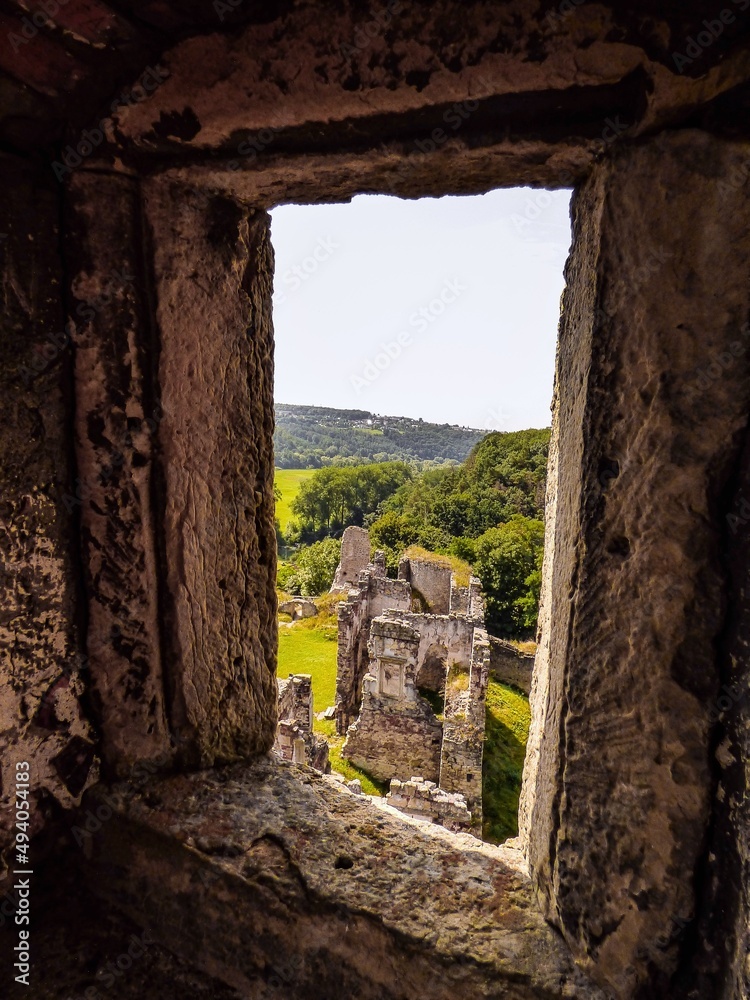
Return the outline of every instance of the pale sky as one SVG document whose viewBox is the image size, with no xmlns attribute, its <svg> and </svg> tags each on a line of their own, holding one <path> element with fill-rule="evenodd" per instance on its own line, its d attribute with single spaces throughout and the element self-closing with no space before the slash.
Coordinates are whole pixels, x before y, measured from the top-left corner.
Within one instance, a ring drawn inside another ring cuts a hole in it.
<svg viewBox="0 0 750 1000">
<path fill-rule="evenodd" d="M 272 211 L 272 239 L 276 256 L 274 319 L 276 335 L 276 398 L 278 402 L 362 409 L 385 415 L 401 415 L 486 429 L 507 430 L 548 426 L 564 264 L 570 244 L 569 191 L 550 192 L 525 188 L 494 191 L 486 195 L 409 201 L 387 196 L 358 196 L 349 204 L 280 207 Z"/>
</svg>

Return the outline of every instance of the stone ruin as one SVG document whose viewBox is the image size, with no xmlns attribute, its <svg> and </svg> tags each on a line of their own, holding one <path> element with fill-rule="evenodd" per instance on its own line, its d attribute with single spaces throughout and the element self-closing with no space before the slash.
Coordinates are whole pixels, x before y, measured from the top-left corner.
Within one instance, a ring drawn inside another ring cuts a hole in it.
<svg viewBox="0 0 750 1000">
<path fill-rule="evenodd" d="M 463 796 L 465 815 L 474 831 L 481 830 L 482 759 L 485 723 L 485 699 L 489 673 L 490 654 L 479 581 L 472 577 L 468 587 L 458 587 L 449 565 L 435 559 L 404 557 L 399 563 L 399 580 L 387 579 L 382 552 L 369 563 L 369 545 L 365 547 L 363 529 L 356 529 L 359 564 L 348 554 L 347 576 L 358 579 L 339 608 L 339 636 L 335 709 L 338 733 L 346 736 L 342 756 L 381 780 L 407 780 L 416 775 L 448 793 Z M 426 801 L 414 814 L 439 815 Z M 429 697 L 444 709 L 438 716 L 430 703 Z M 411 789 L 412 801 L 418 793 Z"/>
<path fill-rule="evenodd" d="M 331 772 L 328 756 L 329 750 L 328 742 L 313 731 L 313 697 L 311 676 L 304 674 L 292 674 L 286 679 L 278 679 L 279 701 L 279 713 L 274 750 L 281 759 L 298 763 L 307 763 L 323 773 Z"/>
<path fill-rule="evenodd" d="M 306 618 L 313 617 L 318 614 L 318 608 L 314 601 L 308 598 L 294 596 L 289 599 L 279 603 L 278 610 L 281 613 L 286 613 L 290 615 L 293 622 L 299 620 Z"/>
<path fill-rule="evenodd" d="M 427 781 L 420 776 L 414 776 L 405 782 L 395 778 L 391 780 L 390 789 L 386 797 L 387 803 L 407 815 L 441 825 L 454 832 L 459 832 L 467 829 L 471 826 L 472 818 L 463 795 L 446 792 L 431 781 Z"/>
<path fill-rule="evenodd" d="M 333 583 L 330 589 L 331 593 L 347 592 L 357 581 L 360 572 L 369 563 L 370 555 L 370 543 L 369 534 L 366 529 L 355 526 L 350 526 L 343 532 L 341 552 L 339 564 L 336 570 Z"/>
</svg>

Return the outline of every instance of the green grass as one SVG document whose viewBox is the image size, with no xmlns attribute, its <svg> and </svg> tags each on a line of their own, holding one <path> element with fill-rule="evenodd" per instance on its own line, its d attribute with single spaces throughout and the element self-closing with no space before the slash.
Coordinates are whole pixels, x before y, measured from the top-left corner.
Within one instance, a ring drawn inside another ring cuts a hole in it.
<svg viewBox="0 0 750 1000">
<path fill-rule="evenodd" d="M 279 520 L 282 531 L 286 530 L 289 523 L 293 518 L 291 510 L 291 504 L 299 489 L 301 483 L 309 480 L 316 470 L 312 469 L 276 469 L 274 483 L 281 492 L 281 498 L 276 504 L 276 515 Z"/>
<path fill-rule="evenodd" d="M 522 774 L 530 721 L 529 699 L 515 689 L 490 679 L 487 692 L 486 711 L 486 727 L 483 766 L 483 839 L 493 843 L 500 843 L 518 833 L 518 808 Z"/>
<path fill-rule="evenodd" d="M 468 587 L 472 573 L 471 566 L 465 561 L 454 555 L 435 553 L 417 545 L 411 545 L 404 551 L 403 556 L 422 560 L 451 568 L 454 575 L 455 583 L 459 586 Z"/>
<path fill-rule="evenodd" d="M 330 618 L 321 617 L 327 623 L 322 627 L 316 628 L 311 625 L 317 619 L 307 619 L 289 628 L 279 627 L 279 651 L 278 676 L 284 680 L 291 673 L 311 674 L 312 680 L 314 712 L 321 712 L 335 703 L 336 663 L 337 648 L 336 631 L 330 626 Z M 329 757 L 333 769 L 350 780 L 358 777 L 366 794 L 385 795 L 388 785 L 380 782 L 342 758 L 341 753 L 345 738 L 336 734 L 334 721 L 314 718 L 314 730 L 327 738 L 330 750 Z"/>
<path fill-rule="evenodd" d="M 291 673 L 310 674 L 312 678 L 314 711 L 319 713 L 335 703 L 335 692 L 337 643 L 335 638 L 329 638 L 329 630 L 315 630 L 296 626 L 279 628 L 279 649 L 278 676 L 284 680 Z"/>
</svg>

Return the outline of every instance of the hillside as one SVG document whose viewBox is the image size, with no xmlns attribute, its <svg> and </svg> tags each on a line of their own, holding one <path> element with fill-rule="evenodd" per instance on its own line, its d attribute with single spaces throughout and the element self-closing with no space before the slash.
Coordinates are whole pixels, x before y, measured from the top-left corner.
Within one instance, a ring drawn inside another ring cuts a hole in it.
<svg viewBox="0 0 750 1000">
<path fill-rule="evenodd" d="M 461 462 L 466 459 L 474 446 L 487 433 L 481 430 L 446 424 L 435 424 L 407 417 L 383 416 L 360 410 L 343 410 L 331 408 L 282 404 L 276 403 L 276 429 L 274 439 L 277 469 L 304 469 L 394 461 L 425 461 L 440 464 L 446 461 Z"/>
</svg>

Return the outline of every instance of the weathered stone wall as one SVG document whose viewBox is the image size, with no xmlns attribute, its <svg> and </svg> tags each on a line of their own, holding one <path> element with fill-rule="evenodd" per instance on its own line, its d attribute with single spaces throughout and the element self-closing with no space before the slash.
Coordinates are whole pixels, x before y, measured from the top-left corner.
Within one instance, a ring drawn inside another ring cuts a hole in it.
<svg viewBox="0 0 750 1000">
<path fill-rule="evenodd" d="M 494 679 L 517 688 L 522 691 L 528 696 L 531 690 L 531 685 L 535 654 L 524 653 L 509 642 L 497 638 L 489 635 L 490 651 L 490 674 Z"/>
<path fill-rule="evenodd" d="M 286 679 L 277 680 L 279 694 L 278 705 L 278 721 L 274 746 L 275 753 L 283 760 L 309 764 L 324 773 L 330 770 L 328 756 L 329 750 L 327 741 L 313 731 L 313 702 L 312 679 L 310 675 L 302 674 L 292 674 Z"/>
<path fill-rule="evenodd" d="M 340 591 L 346 593 L 350 588 L 355 587 L 362 572 L 366 570 L 370 560 L 370 541 L 369 534 L 366 529 L 355 526 L 350 526 L 345 529 L 342 538 L 340 561 L 335 573 L 334 580 L 330 590 L 333 594 Z"/>
<path fill-rule="evenodd" d="M 411 612 L 384 610 L 381 617 L 405 622 L 419 631 L 418 675 L 429 662 L 431 657 L 442 655 L 443 674 L 440 685 L 431 684 L 429 680 L 434 680 L 438 670 L 430 668 L 429 678 L 423 674 L 424 684 L 418 681 L 418 686 L 423 686 L 438 691 L 444 687 L 445 673 L 451 662 L 458 662 L 468 665 L 471 660 L 473 635 L 477 625 L 473 620 L 453 614 L 447 615 L 422 614 Z"/>
<path fill-rule="evenodd" d="M 439 787 L 433 782 L 424 780 L 416 775 L 407 781 L 391 780 L 386 800 L 389 805 L 412 817 L 435 823 L 455 832 L 467 830 L 472 826 L 472 815 L 468 809 L 465 797 L 459 793 L 448 792 Z"/>
<path fill-rule="evenodd" d="M 11 841 L 16 762 L 28 761 L 30 773 L 30 833 L 38 832 L 44 820 L 44 799 L 48 796 L 64 806 L 71 806 L 97 774 L 96 741 L 87 718 L 86 701 L 89 674 L 81 640 L 76 531 L 78 508 L 69 436 L 71 383 L 69 342 L 62 293 L 63 268 L 60 253 L 60 194 L 51 177 L 25 160 L 0 155 L 0 183 L 6 195 L 0 200 L 0 272 L 3 300 L 0 343 L 0 387 L 4 413 L 0 426 L 0 556 L 2 567 L 0 604 L 0 856 Z"/>
<path fill-rule="evenodd" d="M 427 604 L 426 611 L 433 614 L 448 614 L 450 610 L 452 573 L 451 567 L 431 560 L 408 557 L 400 559 L 398 572 L 400 580 L 405 580 L 409 582 L 412 588 Z"/>
<path fill-rule="evenodd" d="M 480 833 L 482 826 L 482 770 L 485 728 L 485 708 L 489 669 L 490 650 L 487 633 L 481 629 L 474 630 L 470 657 L 461 664 L 450 664 L 445 687 L 445 705 L 439 781 L 440 787 L 448 791 L 463 794 L 472 816 L 472 828 Z"/>
<path fill-rule="evenodd" d="M 164 571 L 165 658 L 169 680 L 170 720 L 185 763 L 206 766 L 270 749 L 276 729 L 276 555 L 273 490 L 273 372 L 271 304 L 273 260 L 267 214 L 250 211 L 228 198 L 209 196 L 166 182 L 152 181 L 145 191 L 146 213 L 153 240 L 156 319 L 160 336 L 156 361 L 164 418 L 159 426 L 160 462 L 159 496 L 163 526 L 161 549 Z"/>
<path fill-rule="evenodd" d="M 479 621 L 484 622 L 485 608 L 484 599 L 481 581 L 478 577 L 473 576 L 470 578 L 469 593 L 469 603 L 468 614 L 472 617 Z"/>
<path fill-rule="evenodd" d="M 720 687 L 719 642 L 725 625 L 726 583 L 721 550 L 735 471 L 746 432 L 750 390 L 747 325 L 750 314 L 750 205 L 745 182 L 750 147 L 687 130 L 617 152 L 597 168 L 574 202 L 574 250 L 569 260 L 558 351 L 540 643 L 532 689 L 533 716 L 521 809 L 523 835 L 544 907 L 579 957 L 621 996 L 634 996 L 644 981 L 666 993 L 684 941 L 691 961 L 699 951 L 684 935 L 699 905 L 715 776 L 711 758 L 712 706 Z"/>
<path fill-rule="evenodd" d="M 306 732 L 312 731 L 313 723 L 313 704 L 312 681 L 311 675 L 303 674 L 292 674 L 286 679 L 277 681 L 279 693 L 278 712 L 280 719 L 297 721 Z"/>
<path fill-rule="evenodd" d="M 460 586 L 452 582 L 451 586 L 450 605 L 450 611 L 453 613 L 468 614 L 470 601 L 469 588 Z"/>
<path fill-rule="evenodd" d="M 167 718 L 166 681 L 162 659 L 159 557 L 160 513 L 155 503 L 160 426 L 166 415 L 153 368 L 156 346 L 151 316 L 148 268 L 143 259 L 144 240 L 140 181 L 132 178 L 81 172 L 71 180 L 68 203 L 67 263 L 71 285 L 71 313 L 75 384 L 75 451 L 77 467 L 77 511 L 80 519 L 82 564 L 86 585 L 87 656 L 104 755 L 109 766 L 124 773 L 138 761 L 153 760 L 166 767 L 173 755 Z"/>
<path fill-rule="evenodd" d="M 383 810 L 310 770 L 263 758 L 247 764 L 145 782 L 114 797 L 117 813 L 90 838 L 91 887 L 110 904 L 128 913 L 171 950 L 238 989 L 241 995 L 266 1000 L 302 1000 L 358 997 L 362 1000 L 453 1000 L 457 997 L 480 997 L 484 1000 L 608 1000 L 573 964 L 560 937 L 541 919 L 520 851 L 490 845 Z M 94 793 L 85 806 L 96 809 Z"/>
<path fill-rule="evenodd" d="M 382 781 L 395 777 L 408 778 L 416 773 L 436 782 L 439 776 L 442 726 L 427 702 L 418 695 L 416 685 L 419 633 L 405 622 L 381 617 L 373 620 L 368 648 L 369 658 L 369 673 L 365 675 L 361 705 L 358 717 L 348 730 L 341 755 Z"/>
<path fill-rule="evenodd" d="M 355 593 L 353 587 L 347 601 L 338 605 L 338 628 L 336 702 L 336 718 L 337 732 L 343 736 L 358 715 L 362 689 L 362 683 L 369 664 L 368 644 L 372 619 L 382 614 L 386 608 L 409 610 L 411 606 L 411 593 L 409 585 L 403 581 L 391 580 L 368 571 L 361 574 Z"/>
</svg>

